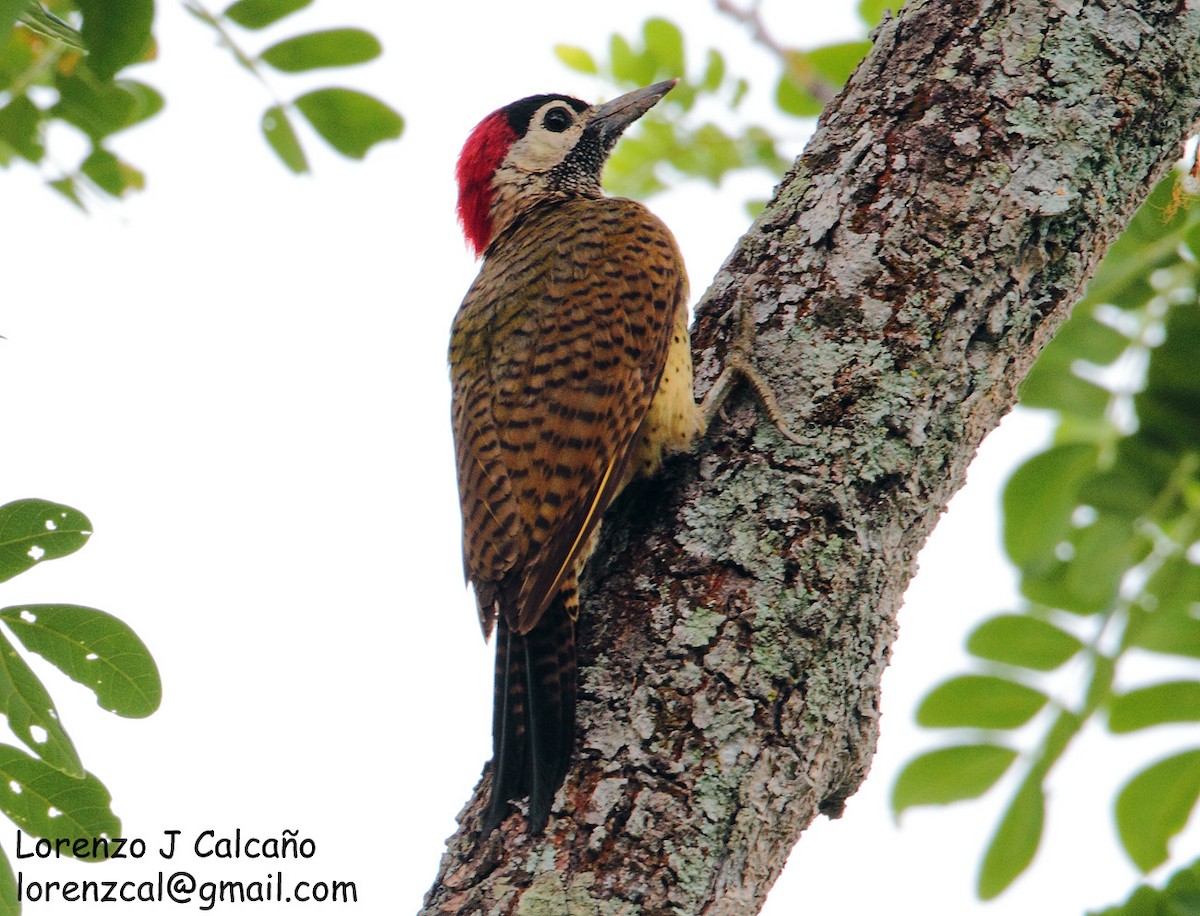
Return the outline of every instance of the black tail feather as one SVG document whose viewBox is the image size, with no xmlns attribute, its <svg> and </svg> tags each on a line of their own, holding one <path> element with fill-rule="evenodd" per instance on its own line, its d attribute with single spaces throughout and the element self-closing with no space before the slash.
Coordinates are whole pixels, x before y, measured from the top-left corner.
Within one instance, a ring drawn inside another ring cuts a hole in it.
<svg viewBox="0 0 1200 916">
<path fill-rule="evenodd" d="M 528 832 L 535 834 L 544 831 L 553 799 L 567 772 L 574 744 L 576 701 L 576 667 L 573 620 L 561 596 L 551 603 L 536 626 L 524 635 L 516 633 L 501 616 L 497 626 L 493 736 L 492 789 L 483 824 L 484 834 L 490 833 L 507 816 L 510 802 L 529 797 Z"/>
</svg>

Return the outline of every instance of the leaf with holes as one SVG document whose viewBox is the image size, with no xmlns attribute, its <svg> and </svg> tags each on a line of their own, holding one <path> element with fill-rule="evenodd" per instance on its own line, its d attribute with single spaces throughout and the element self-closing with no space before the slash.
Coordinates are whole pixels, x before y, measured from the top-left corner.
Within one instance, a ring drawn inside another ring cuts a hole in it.
<svg viewBox="0 0 1200 916">
<path fill-rule="evenodd" d="M 967 650 L 979 658 L 1041 671 L 1051 671 L 1063 664 L 1083 648 L 1083 643 L 1072 635 L 1047 622 L 1023 614 L 1002 614 L 984 621 L 968 637 Z"/>
<path fill-rule="evenodd" d="M 1016 752 L 1009 748 L 989 744 L 950 746 L 917 756 L 907 764 L 898 776 L 892 792 L 891 807 L 897 817 L 907 808 L 920 805 L 942 805 L 981 796 L 995 784 L 1016 758 Z"/>
<path fill-rule="evenodd" d="M 4 581 L 31 568 L 41 560 L 58 558 L 74 552 L 83 546 L 92 532 L 91 522 L 83 514 L 67 506 L 36 499 L 23 499 L 0 506 L 0 581 Z"/>
<path fill-rule="evenodd" d="M 373 60 L 381 54 L 382 48 L 377 38 L 369 32 L 355 28 L 337 28 L 308 33 L 283 40 L 269 47 L 259 55 L 262 60 L 281 72 L 294 73 L 324 68 L 349 66 Z"/>
<path fill-rule="evenodd" d="M 1191 750 L 1159 761 L 1134 776 L 1119 793 L 1116 803 L 1116 821 L 1121 841 L 1127 853 L 1141 871 L 1148 872 L 1165 862 L 1168 856 L 1167 844 L 1185 825 L 1200 794 L 1200 750 Z"/>
<path fill-rule="evenodd" d="M 161 702 L 161 683 L 157 667 L 147 648 L 132 630 L 116 617 L 96 609 L 73 605 L 24 605 L 0 609 L 0 615 L 25 647 L 46 659 L 74 680 L 93 690 L 101 707 L 124 717 L 138 718 L 150 715 Z"/>
<path fill-rule="evenodd" d="M 978 895 L 985 900 L 993 899 L 1005 890 L 1030 864 L 1039 846 L 1044 820 L 1045 797 L 1040 783 L 1029 778 L 1020 788 L 1002 819 L 982 861 L 977 886 Z"/>
<path fill-rule="evenodd" d="M 936 687 L 923 701 L 917 711 L 916 718 L 920 726 L 932 728 L 947 728 L 960 727 L 994 729 L 1012 729 L 1024 724 L 1043 708 L 1048 698 L 1040 691 L 1004 678 L 981 675 L 965 675 L 950 679 Z"/>
<path fill-rule="evenodd" d="M 85 771 L 71 740 L 61 725 L 51 697 L 40 680 L 7 639 L 0 633 L 0 711 L 7 719 L 9 726 L 21 741 L 48 764 L 72 777 L 82 777 Z"/>
<path fill-rule="evenodd" d="M 355 159 L 362 159 L 371 147 L 380 142 L 399 138 L 404 124 L 402 117 L 378 99 L 360 92 L 343 88 L 326 88 L 307 93 L 297 98 L 294 104 L 320 135 L 342 154 Z"/>
<path fill-rule="evenodd" d="M 16 748 L 0 744 L 0 809 L 24 831 L 38 837 L 62 838 L 68 840 L 96 838 L 102 836 L 115 837 L 120 835 L 120 822 L 111 809 L 111 795 L 103 784 L 91 773 L 79 778 L 70 777 Z"/>
</svg>

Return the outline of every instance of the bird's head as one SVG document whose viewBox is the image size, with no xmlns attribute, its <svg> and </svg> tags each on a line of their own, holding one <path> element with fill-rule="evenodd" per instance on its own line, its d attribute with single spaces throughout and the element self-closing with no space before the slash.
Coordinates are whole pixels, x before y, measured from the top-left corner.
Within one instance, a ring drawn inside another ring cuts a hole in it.
<svg viewBox="0 0 1200 916">
<path fill-rule="evenodd" d="M 576 98 L 560 95 L 536 95 L 514 102 L 490 114 L 474 128 L 460 154 L 456 171 L 459 192 L 458 213 L 467 240 L 477 255 L 482 255 L 494 239 L 520 215 L 543 200 L 601 196 L 600 179 L 605 160 L 624 130 L 653 106 L 677 83 L 674 79 L 633 91 L 604 104 L 590 106 Z"/>
</svg>

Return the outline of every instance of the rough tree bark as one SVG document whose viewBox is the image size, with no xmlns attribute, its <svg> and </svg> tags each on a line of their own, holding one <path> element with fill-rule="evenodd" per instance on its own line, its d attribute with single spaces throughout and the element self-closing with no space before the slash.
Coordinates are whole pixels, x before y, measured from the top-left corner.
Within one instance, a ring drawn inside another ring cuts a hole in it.
<svg viewBox="0 0 1200 916">
<path fill-rule="evenodd" d="M 880 682 L 915 556 L 963 476 L 980 441 L 1012 406 L 1018 382 L 1078 296 L 1101 255 L 1175 155 L 1200 114 L 1200 14 L 1180 0 L 916 0 L 877 30 L 873 51 L 823 117 L 818 131 L 760 219 L 743 238 L 699 307 L 694 342 L 701 386 L 715 379 L 733 326 L 725 317 L 738 301 L 754 310 L 758 356 L 804 446 L 784 442 L 743 394 L 698 450 L 615 506 L 589 575 L 581 624 L 582 693 L 580 759 L 568 778 L 545 837 L 530 841 L 516 817 L 482 842 L 477 834 L 486 776 L 461 815 L 423 914 L 747 914 L 757 912 L 798 836 L 819 812 L 835 817 L 866 775 L 877 739 Z"/>
</svg>

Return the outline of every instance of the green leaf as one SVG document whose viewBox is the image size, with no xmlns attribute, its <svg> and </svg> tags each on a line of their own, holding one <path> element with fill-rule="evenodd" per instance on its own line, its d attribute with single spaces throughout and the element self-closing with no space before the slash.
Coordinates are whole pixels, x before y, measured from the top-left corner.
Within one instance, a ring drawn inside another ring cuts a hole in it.
<svg viewBox="0 0 1200 916">
<path fill-rule="evenodd" d="M 1128 309 L 1140 307 L 1156 293 L 1149 280 L 1151 274 L 1160 267 L 1179 262 L 1178 246 L 1197 202 L 1193 201 L 1186 207 L 1174 206 L 1174 197 L 1178 173 L 1173 170 L 1154 189 L 1127 228 L 1110 248 L 1086 289 L 1084 307 L 1101 302 Z"/>
<path fill-rule="evenodd" d="M 823 102 L 810 93 L 808 81 L 801 78 L 800 74 L 807 73 L 810 69 L 802 52 L 788 52 L 789 65 L 777 82 L 775 97 L 777 106 L 786 113 L 800 117 L 814 117 L 820 114 L 824 107 Z"/>
<path fill-rule="evenodd" d="M 1122 333 L 1095 319 L 1092 313 L 1082 307 L 1074 310 L 1072 316 L 1044 349 L 1019 388 L 1020 401 L 1026 406 L 1059 410 L 1087 420 L 1102 421 L 1114 396 L 1111 391 L 1078 375 L 1075 367 L 1082 361 L 1098 366 L 1108 366 L 1130 347 L 1131 341 Z"/>
<path fill-rule="evenodd" d="M 1042 671 L 1049 671 L 1059 667 L 1083 648 L 1082 642 L 1070 634 L 1049 623 L 1026 615 L 1004 614 L 989 619 L 978 626 L 968 638 L 967 650 L 980 658 Z"/>
<path fill-rule="evenodd" d="M 610 39 L 610 61 L 614 80 L 620 84 L 642 86 L 653 82 L 656 71 L 655 61 L 647 54 L 635 53 L 625 38 L 618 34 L 613 34 Z"/>
<path fill-rule="evenodd" d="M 1163 490 L 1168 487 L 1178 461 L 1178 455 L 1151 442 L 1139 435 L 1124 436 L 1110 453 L 1112 460 L 1111 466 L 1084 479 L 1078 493 L 1080 502 L 1093 507 L 1104 515 L 1118 515 L 1129 521 L 1137 519 L 1149 510 Z"/>
<path fill-rule="evenodd" d="M 1064 591 L 1055 593 L 1053 603 L 1045 592 L 1037 592 L 1037 586 L 1032 580 L 1034 576 L 1029 570 L 1022 587 L 1027 595 L 1040 595 L 1037 600 L 1080 613 L 1093 613 L 1108 609 L 1117 598 L 1121 581 L 1126 571 L 1144 556 L 1150 545 L 1139 536 L 1129 520 L 1101 515 L 1094 523 L 1076 530 L 1071 540 L 1074 547 L 1074 557 L 1065 565 L 1064 574 L 1059 580 L 1055 570 L 1050 575 Z"/>
<path fill-rule="evenodd" d="M 88 61 L 93 72 L 102 80 L 109 80 L 122 68 L 143 59 L 152 45 L 151 31 L 154 17 L 154 0 L 76 0 L 76 5 L 84 17 L 80 31 L 88 50 Z"/>
<path fill-rule="evenodd" d="M 1167 842 L 1184 827 L 1200 793 L 1200 750 L 1192 750 L 1161 760 L 1136 775 L 1119 793 L 1116 804 L 1116 821 L 1122 844 L 1136 866 L 1143 872 L 1148 872 L 1165 862 L 1168 856 Z"/>
<path fill-rule="evenodd" d="M 308 171 L 307 159 L 284 109 L 279 106 L 273 106 L 263 113 L 261 125 L 266 140 L 286 166 L 294 173 L 304 173 Z"/>
<path fill-rule="evenodd" d="M 705 71 L 701 81 L 701 87 L 707 92 L 716 92 L 724 79 L 726 67 L 724 59 L 720 52 L 714 49 L 709 49 L 707 53 L 707 59 Z"/>
<path fill-rule="evenodd" d="M 76 183 L 73 178 L 69 176 L 47 182 L 48 186 L 60 194 L 81 210 L 87 211 L 82 200 L 78 193 Z"/>
<path fill-rule="evenodd" d="M 0 847 L 0 916 L 19 916 L 21 909 L 18 901 L 17 884 L 10 862 L 2 847 Z"/>
<path fill-rule="evenodd" d="M 1196 355 L 1200 350 L 1200 309 L 1193 306 L 1172 308 L 1167 315 L 1165 342 L 1152 351 L 1144 389 L 1135 396 L 1134 400 L 1139 422 L 1139 435 L 1176 452 L 1200 449 L 1200 386 L 1197 379 Z"/>
<path fill-rule="evenodd" d="M 1077 493 L 1080 483 L 1096 466 L 1099 450 L 1093 445 L 1076 443 L 1056 446 L 1031 458 L 1015 471 L 1005 487 L 1003 497 L 1005 549 L 1013 563 L 1023 568 L 1053 560 L 1055 549 L 1072 532 L 1072 515 L 1078 504 Z"/>
<path fill-rule="evenodd" d="M 1030 864 L 1039 846 L 1043 826 L 1045 799 L 1040 783 L 1029 778 L 1020 788 L 1002 819 L 997 831 L 984 855 L 978 879 L 977 892 L 981 899 L 990 900 L 1002 893 Z"/>
<path fill-rule="evenodd" d="M 981 675 L 965 675 L 950 679 L 935 688 L 919 706 L 916 716 L 917 722 L 924 727 L 936 728 L 957 727 L 996 729 L 1013 729 L 1029 721 L 1047 702 L 1046 695 L 1030 687 L 1000 677 Z"/>
<path fill-rule="evenodd" d="M 591 54 L 585 49 L 575 46 L 563 44 L 556 44 L 553 49 L 555 54 L 564 65 L 574 71 L 590 75 L 596 75 L 599 71 L 596 62 Z"/>
<path fill-rule="evenodd" d="M 0 36 L 8 36 L 18 16 L 25 8 L 28 0 L 0 0 Z"/>
<path fill-rule="evenodd" d="M 281 41 L 269 47 L 260 54 L 260 59 L 282 72 L 294 73 L 323 68 L 348 66 L 367 62 L 379 56 L 383 50 L 377 38 L 369 32 L 354 28 L 339 28 L 308 33 Z"/>
<path fill-rule="evenodd" d="M 1200 658 L 1200 621 L 1188 616 L 1136 610 L 1131 615 L 1129 642 L 1132 646 L 1164 654 L 1195 658 Z"/>
<path fill-rule="evenodd" d="M 116 80 L 115 85 L 128 94 L 133 103 L 126 120 L 122 127 L 128 127 L 146 120 L 159 113 L 164 106 L 163 96 L 152 86 L 133 80 Z"/>
<path fill-rule="evenodd" d="M 76 778 L 82 777 L 85 771 L 72 742 L 61 725 L 51 697 L 41 682 L 4 636 L 0 633 L 0 708 L 14 734 L 43 760 L 61 772 Z"/>
<path fill-rule="evenodd" d="M 60 77 L 55 81 L 61 98 L 51 109 L 51 113 L 78 127 L 96 143 L 133 122 L 136 103 L 133 95 L 114 82 L 101 81 L 85 69 L 81 69 L 73 75 Z"/>
<path fill-rule="evenodd" d="M 647 55 L 655 60 L 656 66 L 652 79 L 656 77 L 683 77 L 686 68 L 683 35 L 679 28 L 668 20 L 658 17 L 647 19 L 643 25 L 643 33 Z"/>
<path fill-rule="evenodd" d="M 154 660 L 146 647 L 130 627 L 117 618 L 100 610 L 74 605 L 23 605 L 0 610 L 0 615 L 25 647 L 49 661 L 71 678 L 95 692 L 100 707 L 125 717 L 137 718 L 151 715 L 161 702 L 161 681 Z"/>
<path fill-rule="evenodd" d="M 1016 751 L 996 745 L 980 744 L 947 747 L 922 754 L 908 762 L 898 776 L 892 792 L 891 807 L 897 818 L 905 809 L 920 805 L 941 805 L 981 796 L 996 783 L 1016 758 Z"/>
<path fill-rule="evenodd" d="M 67 23 L 47 10 L 38 0 L 29 0 L 17 17 L 17 21 L 40 37 L 78 51 L 86 51 L 86 46 L 79 32 Z"/>
<path fill-rule="evenodd" d="M 842 87 L 871 48 L 871 41 L 855 41 L 824 46 L 808 51 L 806 55 L 809 64 L 825 81 L 838 88 Z"/>
<path fill-rule="evenodd" d="M 255 30 L 264 28 L 310 5 L 313 0 L 239 0 L 225 9 L 221 15 L 243 28 Z"/>
<path fill-rule="evenodd" d="M 123 196 L 127 191 L 144 189 L 144 177 L 142 173 L 120 160 L 113 153 L 97 147 L 80 165 L 81 172 L 94 182 L 98 188 L 115 197 Z"/>
<path fill-rule="evenodd" d="M 1133 690 L 1112 698 L 1109 714 L 1109 730 L 1115 733 L 1125 733 L 1159 724 L 1200 721 L 1200 681 L 1173 681 Z"/>
<path fill-rule="evenodd" d="M 33 163 L 39 163 L 46 149 L 41 141 L 40 130 L 42 112 L 26 95 L 19 95 L 7 105 L 0 109 L 0 143 L 6 144 L 18 154 Z"/>
<path fill-rule="evenodd" d="M 0 808 L 23 830 L 35 836 L 70 839 L 120 836 L 120 822 L 111 811 L 111 797 L 105 786 L 91 773 L 79 778 L 70 777 L 13 747 L 0 744 Z"/>
<path fill-rule="evenodd" d="M 83 546 L 92 532 L 91 522 L 83 514 L 67 506 L 36 499 L 23 499 L 0 506 L 0 581 L 4 581 L 32 567 L 41 560 L 58 558 L 74 552 Z"/>
<path fill-rule="evenodd" d="M 1124 904 L 1095 912 L 1089 916 L 1196 916 L 1200 911 L 1200 859 L 1172 875 L 1162 891 L 1147 885 L 1140 886 Z"/>
<path fill-rule="evenodd" d="M 357 91 L 341 88 L 326 88 L 307 93 L 297 98 L 294 104 L 319 134 L 337 150 L 348 157 L 362 159 L 371 146 L 383 141 L 398 138 L 403 130 L 403 120 L 400 115 L 378 99 Z"/>
</svg>

